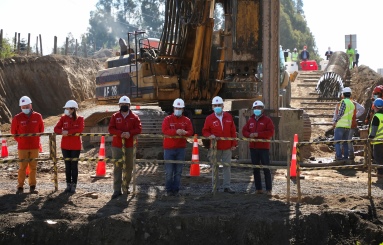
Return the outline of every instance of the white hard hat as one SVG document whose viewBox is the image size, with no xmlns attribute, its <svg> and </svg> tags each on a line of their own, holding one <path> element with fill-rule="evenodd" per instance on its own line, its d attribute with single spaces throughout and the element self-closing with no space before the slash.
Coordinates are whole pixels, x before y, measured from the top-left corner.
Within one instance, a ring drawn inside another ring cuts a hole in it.
<svg viewBox="0 0 383 245">
<path fill-rule="evenodd" d="M 287 52 L 290 52 L 289 48 L 288 50 L 287 48 Z"/>
<path fill-rule="evenodd" d="M 185 104 L 183 100 L 179 98 L 177 99 L 175 99 L 173 103 L 173 107 L 180 108 L 184 108 L 185 106 Z"/>
<path fill-rule="evenodd" d="M 297 51 L 297 48 L 294 48 L 294 51 Z"/>
<path fill-rule="evenodd" d="M 127 96 L 122 96 L 119 100 L 118 104 L 119 102 L 119 104 L 126 103 L 130 104 L 131 103 L 129 97 Z"/>
<path fill-rule="evenodd" d="M 212 99 L 212 104 L 214 105 L 219 104 L 223 104 L 223 99 L 221 97 L 217 96 Z"/>
<path fill-rule="evenodd" d="M 342 92 L 343 93 L 351 93 L 351 89 L 349 87 L 345 87 Z"/>
<path fill-rule="evenodd" d="M 20 98 L 19 102 L 19 106 L 22 106 L 27 105 L 32 103 L 31 99 L 27 96 L 24 96 Z"/>
<path fill-rule="evenodd" d="M 78 109 L 78 105 L 76 101 L 72 100 L 69 100 L 69 102 L 68 100 L 63 108 L 74 108 Z"/>
<path fill-rule="evenodd" d="M 264 107 L 264 105 L 262 101 L 258 100 L 253 103 L 253 107 L 258 106 L 260 106 Z"/>
</svg>

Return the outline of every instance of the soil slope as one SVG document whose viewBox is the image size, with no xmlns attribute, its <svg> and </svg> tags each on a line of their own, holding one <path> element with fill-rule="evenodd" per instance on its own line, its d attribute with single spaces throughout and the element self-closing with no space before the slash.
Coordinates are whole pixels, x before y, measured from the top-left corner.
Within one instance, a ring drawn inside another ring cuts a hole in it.
<svg viewBox="0 0 383 245">
<path fill-rule="evenodd" d="M 32 99 L 34 110 L 42 113 L 44 117 L 58 114 L 62 111 L 66 101 L 73 99 L 77 101 L 81 101 L 94 97 L 95 91 L 95 77 L 98 70 L 102 67 L 102 63 L 95 59 L 86 59 L 69 56 L 53 55 L 39 57 L 15 57 L 11 59 L 0 60 L 0 122 L 5 123 L 10 123 L 12 115 L 19 113 L 20 109 L 18 102 L 20 97 L 27 95 Z"/>
</svg>

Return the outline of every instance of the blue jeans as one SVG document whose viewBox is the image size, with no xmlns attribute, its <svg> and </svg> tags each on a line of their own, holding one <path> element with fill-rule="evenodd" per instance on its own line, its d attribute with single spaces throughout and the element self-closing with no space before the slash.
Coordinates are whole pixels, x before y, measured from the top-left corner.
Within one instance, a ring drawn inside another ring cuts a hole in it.
<svg viewBox="0 0 383 245">
<path fill-rule="evenodd" d="M 350 142 L 348 144 L 349 153 L 349 157 L 354 157 L 354 151 L 353 144 L 354 143 Z M 348 139 L 351 140 L 352 140 L 353 137 L 356 129 L 355 128 L 351 128 L 349 132 L 349 136 Z"/>
<path fill-rule="evenodd" d="M 182 175 L 183 163 L 166 163 L 165 161 L 165 188 L 167 192 L 173 192 L 177 193 L 179 191 L 180 187 L 181 177 Z M 184 161 L 185 159 L 185 148 L 177 148 L 175 149 L 164 149 L 164 160 L 175 160 Z"/>
<path fill-rule="evenodd" d="M 258 149 L 250 148 L 251 158 L 253 166 L 254 165 L 270 165 L 269 154 L 269 149 Z M 269 168 L 263 168 L 264 175 L 265 179 L 266 191 L 271 191 L 272 189 L 272 185 L 271 172 Z M 253 170 L 255 186 L 256 190 L 262 190 L 261 176 L 260 172 L 260 168 L 254 168 Z"/>
<path fill-rule="evenodd" d="M 342 155 L 342 151 L 340 143 L 336 143 L 335 146 L 336 155 L 336 159 L 348 159 L 349 153 L 348 149 L 348 145 L 347 141 L 342 143 L 343 147 L 343 157 Z M 349 133 L 350 129 L 348 128 L 335 128 L 334 131 L 334 141 L 339 140 L 348 140 L 349 138 Z"/>
</svg>

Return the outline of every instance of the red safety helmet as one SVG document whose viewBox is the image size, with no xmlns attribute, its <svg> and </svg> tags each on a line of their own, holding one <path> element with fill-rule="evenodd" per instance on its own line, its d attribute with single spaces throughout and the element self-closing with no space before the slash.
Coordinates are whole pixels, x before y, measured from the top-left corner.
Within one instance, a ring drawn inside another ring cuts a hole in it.
<svg viewBox="0 0 383 245">
<path fill-rule="evenodd" d="M 382 96 L 383 92 L 383 85 L 379 85 L 375 87 L 373 91 L 373 94 L 378 94 L 379 92 Z"/>
</svg>

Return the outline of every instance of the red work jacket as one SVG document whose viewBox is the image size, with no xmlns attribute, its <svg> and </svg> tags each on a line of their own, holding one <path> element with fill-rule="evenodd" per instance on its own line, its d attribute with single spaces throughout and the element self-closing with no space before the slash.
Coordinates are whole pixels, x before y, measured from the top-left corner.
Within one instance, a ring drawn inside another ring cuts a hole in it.
<svg viewBox="0 0 383 245">
<path fill-rule="evenodd" d="M 270 140 L 274 134 L 274 125 L 272 121 L 269 117 L 265 116 L 262 114 L 258 120 L 255 119 L 255 115 L 252 115 L 242 130 L 242 133 L 244 137 L 249 138 L 251 133 L 258 133 L 258 137 L 254 138 L 257 139 L 261 139 Z M 270 149 L 270 143 L 268 142 L 249 142 L 249 146 L 250 148 L 261 149 Z"/>
<path fill-rule="evenodd" d="M 60 119 L 59 121 L 54 128 L 54 132 L 57 134 L 62 134 L 62 131 L 68 131 L 68 134 L 71 134 L 82 133 L 84 128 L 84 119 L 82 116 L 78 116 L 76 120 L 74 120 L 70 117 L 66 115 L 63 115 Z M 67 150 L 81 150 L 81 140 L 80 136 L 63 136 L 61 142 L 61 148 Z"/>
<path fill-rule="evenodd" d="M 18 114 L 12 119 L 11 128 L 11 134 L 19 134 L 40 133 L 44 133 L 44 125 L 43 120 L 41 114 L 33 111 L 28 115 L 22 112 Z M 39 149 L 40 140 L 39 136 L 33 136 L 29 137 L 15 137 L 15 139 L 18 143 L 18 149 L 20 150 L 35 149 Z"/>
<path fill-rule="evenodd" d="M 109 125 L 108 130 L 110 134 L 113 134 L 112 146 L 122 148 L 122 141 L 121 134 L 125 132 L 129 132 L 130 133 L 130 137 L 129 138 L 125 140 L 125 147 L 133 147 L 133 136 L 134 136 L 141 133 L 142 129 L 141 123 L 139 117 L 130 110 L 129 109 L 129 114 L 124 118 L 120 111 L 113 114 L 109 123 Z"/>
<path fill-rule="evenodd" d="M 216 117 L 215 113 L 213 113 L 206 118 L 202 132 L 203 136 L 208 137 L 212 135 L 216 136 L 217 137 L 230 137 L 235 138 L 236 136 L 236 129 L 233 118 L 232 117 L 228 112 L 223 112 L 222 125 L 220 120 Z M 217 140 L 217 149 L 220 150 L 226 150 L 231 148 L 237 146 L 237 141 L 233 140 Z"/>
<path fill-rule="evenodd" d="M 194 135 L 193 134 L 193 128 L 190 119 L 184 116 L 178 117 L 177 117 L 173 114 L 164 118 L 162 125 L 162 131 L 164 135 L 171 136 L 175 136 L 179 135 L 175 132 L 179 129 L 182 129 L 186 131 L 186 137 Z M 180 138 L 166 138 L 165 136 L 163 143 L 163 147 L 164 149 L 168 149 L 185 148 L 186 146 L 186 139 Z"/>
</svg>

